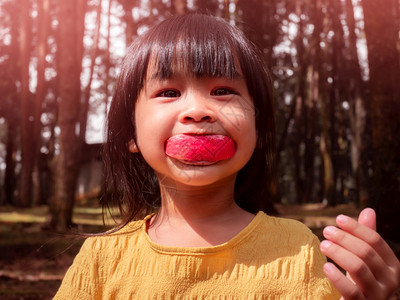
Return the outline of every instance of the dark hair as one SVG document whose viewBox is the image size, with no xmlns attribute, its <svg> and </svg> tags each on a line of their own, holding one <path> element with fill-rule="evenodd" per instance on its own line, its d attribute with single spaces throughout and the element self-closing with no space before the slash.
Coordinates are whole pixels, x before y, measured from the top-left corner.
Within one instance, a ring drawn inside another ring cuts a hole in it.
<svg viewBox="0 0 400 300">
<path fill-rule="evenodd" d="M 250 41 L 246 39 L 241 31 L 223 19 L 201 14 L 187 14 L 172 17 L 156 25 L 134 41 L 127 51 L 115 89 L 108 117 L 107 139 L 104 148 L 104 159 L 106 170 L 106 184 L 109 192 L 105 199 L 105 205 L 119 204 L 122 216 L 122 226 L 132 220 L 139 219 L 156 210 L 160 205 L 160 192 L 156 175 L 140 154 L 133 154 L 128 151 L 128 144 L 131 139 L 135 139 L 135 103 L 143 87 L 150 60 L 154 58 L 158 76 L 165 79 L 172 75 L 172 67 L 181 62 L 183 69 L 197 77 L 222 77 L 233 78 L 237 73 L 236 67 L 238 63 L 254 105 L 257 135 L 257 146 L 250 160 L 238 174 L 235 185 L 235 200 L 239 206 L 248 211 L 254 213 L 267 207 L 269 182 L 273 166 L 275 146 L 275 125 L 272 102 L 271 79 L 263 60 L 261 52 Z"/>
</svg>

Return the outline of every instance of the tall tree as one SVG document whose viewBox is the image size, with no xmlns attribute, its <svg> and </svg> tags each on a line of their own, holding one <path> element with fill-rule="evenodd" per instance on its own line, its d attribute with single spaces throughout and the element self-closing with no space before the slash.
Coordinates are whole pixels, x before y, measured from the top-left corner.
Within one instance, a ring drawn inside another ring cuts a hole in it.
<svg viewBox="0 0 400 300">
<path fill-rule="evenodd" d="M 341 126 L 340 122 L 341 116 L 337 114 L 338 109 L 341 105 L 341 93 L 344 89 L 343 72 L 341 61 L 344 61 L 343 53 L 344 45 L 344 36 L 343 29 L 339 17 L 342 13 L 340 1 L 327 1 L 326 3 L 331 27 L 328 34 L 333 35 L 330 44 L 330 51 L 331 68 L 330 77 L 332 82 L 329 96 L 330 142 L 332 148 L 332 152 L 334 184 L 336 186 L 339 179 L 342 164 L 340 162 L 342 158 L 339 153 L 338 136 L 338 132 Z M 335 205 L 338 204 L 338 196 L 342 195 L 335 190 L 331 204 Z"/>
<path fill-rule="evenodd" d="M 329 92 L 332 88 L 328 81 L 329 74 L 328 67 L 329 63 L 328 62 L 329 54 L 327 44 L 326 31 L 327 23 L 327 17 L 323 12 L 326 10 L 326 0 L 317 0 L 313 9 L 313 15 L 318 17 L 317 29 L 319 32 L 316 42 L 317 42 L 326 46 L 320 52 L 319 77 L 320 103 L 321 129 L 320 136 L 321 168 L 321 195 L 327 202 L 330 206 L 334 204 L 335 190 L 333 159 L 333 150 L 330 127 L 333 125 L 330 118 L 330 109 Z M 325 18 L 320 18 L 323 14 Z"/>
<path fill-rule="evenodd" d="M 295 10 L 299 20 L 298 23 L 298 29 L 296 41 L 298 72 L 298 83 L 296 99 L 295 119 L 296 127 L 295 125 L 296 131 L 293 151 L 295 163 L 295 182 L 297 202 L 304 203 L 307 199 L 307 195 L 305 193 L 303 170 L 302 166 L 304 165 L 304 156 L 302 155 L 302 151 L 305 141 L 307 118 L 306 102 L 307 94 L 307 64 L 308 64 L 306 51 L 304 44 L 305 39 L 304 32 L 304 21 L 302 17 L 305 7 L 304 2 L 296 1 L 296 5 Z"/>
<path fill-rule="evenodd" d="M 133 19 L 132 13 L 132 9 L 135 7 L 140 7 L 140 0 L 130 1 L 132 0 L 119 0 L 123 7 L 124 13 L 123 18 L 125 22 L 126 26 L 125 32 L 126 38 L 126 46 L 128 46 L 132 43 L 133 39 L 137 34 L 137 29 L 135 26 Z"/>
<path fill-rule="evenodd" d="M 29 67 L 31 55 L 31 46 L 32 34 L 31 17 L 30 13 L 31 9 L 31 4 L 30 0 L 23 0 L 20 4 L 21 11 L 20 14 L 19 51 L 20 60 L 19 61 L 20 74 L 21 90 L 21 128 L 21 163 L 20 192 L 18 204 L 25 207 L 31 205 L 32 195 L 32 174 L 34 163 L 34 151 L 32 151 L 31 146 L 33 142 L 32 121 L 32 106 L 31 96 L 29 88 Z"/>
<path fill-rule="evenodd" d="M 107 115 L 109 98 L 109 94 L 110 70 L 110 47 L 111 25 L 111 10 L 113 1 L 109 0 L 108 4 L 107 15 L 107 31 L 106 42 L 105 57 L 104 62 L 105 66 L 104 93 L 104 109 L 105 115 Z"/>
<path fill-rule="evenodd" d="M 14 194 L 16 185 L 15 166 L 15 161 L 16 143 L 15 138 L 17 130 L 16 129 L 15 115 L 13 115 L 7 120 L 7 124 L 6 151 L 6 155 L 5 160 L 6 166 L 4 180 L 4 189 L 5 203 L 10 204 L 14 204 Z"/>
<path fill-rule="evenodd" d="M 307 103 L 309 115 L 307 129 L 305 139 L 305 156 L 304 171 L 306 182 L 306 193 L 310 200 L 321 201 L 321 190 L 320 182 L 315 182 L 316 174 L 315 166 L 314 168 L 317 153 L 316 142 L 318 115 L 318 110 L 317 108 L 319 100 L 322 94 L 327 92 L 322 90 L 321 82 L 324 78 L 322 68 L 321 42 L 321 36 L 323 28 L 323 16 L 320 12 L 321 8 L 321 0 L 317 0 L 315 1 L 311 1 L 310 5 L 309 16 L 310 20 L 314 26 L 314 29 L 310 38 L 309 47 L 309 54 L 310 60 L 308 72 L 308 77 L 310 82 L 309 87 L 309 100 Z M 318 187 L 316 194 L 315 192 L 315 188 Z M 313 198 L 315 194 L 316 199 Z"/>
<path fill-rule="evenodd" d="M 371 93 L 371 105 L 370 109 L 373 147 L 373 204 L 377 208 L 378 218 L 378 229 L 385 238 L 396 241 L 400 241 L 400 222 L 398 222 L 398 214 L 400 207 L 400 130 L 399 114 L 400 110 L 400 90 L 399 80 L 400 76 L 399 53 L 397 46 L 399 42 L 398 29 L 398 21 L 395 13 L 398 7 L 398 0 L 387 0 L 383 6 L 381 2 L 374 0 L 363 0 L 362 5 L 364 13 L 365 30 L 367 42 L 369 69 L 369 86 Z"/>
<path fill-rule="evenodd" d="M 17 181 L 16 167 L 17 161 L 16 155 L 18 150 L 17 141 L 20 136 L 20 132 L 19 128 L 20 122 L 20 102 L 21 98 L 17 88 L 20 76 L 20 70 L 17 68 L 19 56 L 19 39 L 20 21 L 19 17 L 20 8 L 18 3 L 9 1 L 0 3 L 0 25 L 3 29 L 8 28 L 11 40 L 8 46 L 3 42 L 6 40 L 1 40 L 0 54 L 4 57 L 9 58 L 0 62 L 0 93 L 1 97 L 0 104 L 0 116 L 5 119 L 7 132 L 4 136 L 5 140 L 5 154 L 4 161 L 6 165 L 4 175 L 3 187 L 4 203 L 13 205 L 16 204 L 15 198 L 15 193 Z"/>
<path fill-rule="evenodd" d="M 85 143 L 86 138 L 87 124 L 91 92 L 91 87 L 94 75 L 94 69 L 99 50 L 98 44 L 100 36 L 101 19 L 102 9 L 102 0 L 98 0 L 96 7 L 96 26 L 92 38 L 93 44 L 90 53 L 90 61 L 89 78 L 86 88 L 85 86 L 84 94 L 82 98 L 82 103 L 80 111 L 79 124 L 80 124 L 79 129 L 79 136 L 82 143 Z"/>
<path fill-rule="evenodd" d="M 41 124 L 42 106 L 46 93 L 45 67 L 46 67 L 47 42 L 50 23 L 50 0 L 38 0 L 37 7 L 38 12 L 37 33 L 38 37 L 37 46 L 37 83 L 34 107 L 33 119 L 34 123 L 33 130 L 32 152 L 34 152 L 33 188 L 33 202 L 36 204 L 42 202 L 42 195 L 40 175 L 40 155 L 42 122 Z"/>
<path fill-rule="evenodd" d="M 59 141 L 59 152 L 55 159 L 55 186 L 50 208 L 51 218 L 49 226 L 54 230 L 63 231 L 68 230 L 72 224 L 72 216 L 78 171 L 79 151 L 81 145 L 77 128 L 79 121 L 79 110 L 81 95 L 80 78 L 82 59 L 84 19 L 86 10 L 86 0 L 78 0 L 74 1 L 59 1 L 59 32 L 60 38 L 58 42 L 59 46 L 58 54 L 60 58 L 58 70 L 59 91 L 58 126 L 60 128 Z"/>
<path fill-rule="evenodd" d="M 351 0 L 346 0 L 346 21 L 349 32 L 349 49 L 348 53 L 349 59 L 345 72 L 348 76 L 348 96 L 351 108 L 350 115 L 350 124 L 353 137 L 351 145 L 351 154 L 352 168 L 355 180 L 355 198 L 357 206 L 364 206 L 367 204 L 370 192 L 370 186 L 371 180 L 368 172 L 371 149 L 368 126 L 369 115 L 367 113 L 369 105 L 369 95 L 364 88 L 364 83 L 362 77 L 362 72 L 358 58 L 357 47 L 356 25 L 354 15 L 354 8 Z"/>
</svg>

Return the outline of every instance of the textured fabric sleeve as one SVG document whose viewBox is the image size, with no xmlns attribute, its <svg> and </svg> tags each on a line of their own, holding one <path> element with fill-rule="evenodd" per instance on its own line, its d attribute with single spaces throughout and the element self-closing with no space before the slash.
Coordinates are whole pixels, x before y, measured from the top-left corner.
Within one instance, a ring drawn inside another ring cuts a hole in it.
<svg viewBox="0 0 400 300">
<path fill-rule="evenodd" d="M 310 279 L 309 289 L 308 291 L 309 299 L 340 299 L 340 294 L 336 289 L 326 277 L 323 271 L 323 265 L 327 262 L 326 258 L 320 251 L 319 245 L 320 243 L 317 237 L 315 236 L 311 245 L 310 249 L 309 266 L 310 270 L 310 274 L 314 274 Z"/>
<path fill-rule="evenodd" d="M 80 300 L 88 299 L 92 300 L 102 298 L 96 287 L 99 287 L 98 265 L 98 261 L 96 258 L 96 252 L 95 238 L 90 238 L 85 241 L 76 257 L 75 258 L 73 263 L 66 273 L 59 289 L 57 293 L 53 299 L 58 300 L 64 299 L 69 300 L 73 299 Z"/>
</svg>

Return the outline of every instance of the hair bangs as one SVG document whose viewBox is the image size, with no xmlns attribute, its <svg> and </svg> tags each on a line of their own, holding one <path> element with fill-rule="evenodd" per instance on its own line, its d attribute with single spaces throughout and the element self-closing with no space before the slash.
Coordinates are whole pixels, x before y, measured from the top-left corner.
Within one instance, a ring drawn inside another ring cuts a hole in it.
<svg viewBox="0 0 400 300">
<path fill-rule="evenodd" d="M 161 79 L 166 79 L 170 78 L 177 73 L 183 73 L 197 78 L 210 77 L 220 77 L 233 79 L 238 77 L 240 68 L 235 55 L 234 42 L 232 37 L 226 34 L 228 29 L 224 23 L 210 24 L 208 19 L 203 20 L 200 14 L 198 21 L 196 18 L 190 19 L 184 18 L 180 21 L 169 24 L 163 22 L 164 30 L 154 30 L 155 36 L 152 36 L 153 46 L 151 52 L 151 60 L 152 76 Z"/>
</svg>

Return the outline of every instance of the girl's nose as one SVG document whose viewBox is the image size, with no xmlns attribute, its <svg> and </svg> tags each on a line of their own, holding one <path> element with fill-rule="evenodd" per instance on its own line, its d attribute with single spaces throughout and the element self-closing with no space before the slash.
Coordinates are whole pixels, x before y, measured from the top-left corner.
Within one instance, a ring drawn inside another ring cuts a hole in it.
<svg viewBox="0 0 400 300">
<path fill-rule="evenodd" d="M 210 107 L 210 103 L 206 103 L 211 100 L 203 98 L 198 97 L 200 96 L 193 96 L 188 99 L 184 99 L 188 102 L 184 104 L 185 108 L 182 111 L 179 116 L 179 120 L 183 123 L 192 122 L 216 122 L 216 114 L 214 110 Z"/>
</svg>

